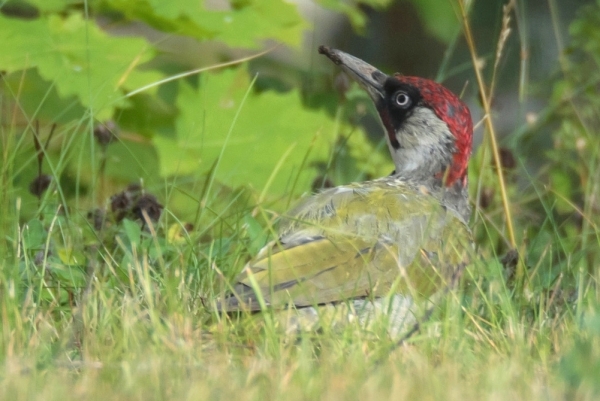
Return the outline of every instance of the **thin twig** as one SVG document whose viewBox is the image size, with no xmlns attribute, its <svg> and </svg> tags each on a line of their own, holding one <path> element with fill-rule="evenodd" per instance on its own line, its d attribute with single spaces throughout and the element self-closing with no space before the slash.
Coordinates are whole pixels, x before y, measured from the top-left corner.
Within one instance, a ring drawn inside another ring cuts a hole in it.
<svg viewBox="0 0 600 401">
<path fill-rule="evenodd" d="M 188 71 L 168 77 L 159 81 L 149 84 L 134 90 L 126 94 L 124 97 L 127 98 L 131 97 L 137 94 L 166 83 L 187 77 L 193 75 L 199 74 L 206 71 L 215 70 L 243 63 L 262 56 L 276 49 L 280 45 L 276 45 L 266 50 L 250 56 L 244 57 L 227 62 L 222 63 Z"/>
<path fill-rule="evenodd" d="M 493 69 L 492 77 L 490 87 L 488 95 L 488 101 L 491 105 L 494 94 L 497 79 L 496 78 L 499 65 L 503 52 L 505 46 L 508 38 L 511 32 L 510 22 L 511 18 L 510 17 L 512 12 L 515 7 L 515 0 L 509 0 L 509 2 L 503 6 L 502 28 L 501 29 L 497 44 L 495 59 Z"/>
<path fill-rule="evenodd" d="M 458 2 L 460 9 L 464 32 L 471 56 L 480 93 L 481 99 L 485 114 L 485 119 L 494 161 L 498 174 L 499 188 L 503 206 L 507 228 L 508 236 L 510 244 L 513 248 L 517 248 L 512 219 L 512 214 L 502 171 L 502 166 L 494 126 L 491 117 L 491 113 L 490 100 L 487 94 L 485 85 L 482 75 L 478 56 L 471 30 L 465 5 L 465 0 L 459 0 Z"/>
</svg>

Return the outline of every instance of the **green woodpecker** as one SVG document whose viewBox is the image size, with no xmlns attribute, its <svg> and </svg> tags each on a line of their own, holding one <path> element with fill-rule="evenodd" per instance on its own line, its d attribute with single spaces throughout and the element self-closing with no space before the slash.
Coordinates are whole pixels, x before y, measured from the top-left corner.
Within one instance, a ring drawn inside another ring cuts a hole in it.
<svg viewBox="0 0 600 401">
<path fill-rule="evenodd" d="M 219 308 L 224 311 L 256 311 L 266 307 L 286 310 L 303 318 L 312 316 L 316 322 L 327 311 L 343 315 L 346 320 L 368 323 L 377 315 L 384 315 L 390 333 L 395 335 L 412 324 L 426 308 L 455 281 L 467 261 L 472 249 L 472 237 L 467 223 L 470 213 L 467 192 L 467 167 L 472 145 L 472 123 L 469 109 L 459 98 L 442 86 L 428 79 L 398 75 L 387 75 L 363 61 L 341 51 L 322 46 L 318 49 L 362 86 L 371 97 L 379 114 L 395 168 L 393 175 L 371 181 L 351 184 L 325 190 L 305 199 L 281 218 L 277 240 L 266 245 L 236 279 L 233 292 L 220 301 Z"/>
</svg>

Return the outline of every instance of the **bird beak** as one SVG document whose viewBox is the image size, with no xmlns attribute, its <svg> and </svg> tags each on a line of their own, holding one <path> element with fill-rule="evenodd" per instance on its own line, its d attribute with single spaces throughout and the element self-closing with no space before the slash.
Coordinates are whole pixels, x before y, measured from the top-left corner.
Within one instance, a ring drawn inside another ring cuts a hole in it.
<svg viewBox="0 0 600 401">
<path fill-rule="evenodd" d="M 369 64 L 353 56 L 336 49 L 332 49 L 326 46 L 322 45 L 318 49 L 320 54 L 324 54 L 332 61 L 339 66 L 353 79 L 359 83 L 369 94 L 377 106 L 385 97 L 384 84 L 388 76 Z"/>
</svg>

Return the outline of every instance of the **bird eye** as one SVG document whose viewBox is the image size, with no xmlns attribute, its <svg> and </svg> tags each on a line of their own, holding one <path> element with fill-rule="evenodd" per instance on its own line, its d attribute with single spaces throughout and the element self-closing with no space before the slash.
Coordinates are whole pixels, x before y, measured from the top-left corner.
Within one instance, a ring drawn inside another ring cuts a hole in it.
<svg viewBox="0 0 600 401">
<path fill-rule="evenodd" d="M 411 100 L 407 93 L 403 91 L 397 91 L 393 96 L 393 101 L 394 105 L 395 105 L 402 108 L 406 108 L 410 106 L 411 102 Z"/>
</svg>

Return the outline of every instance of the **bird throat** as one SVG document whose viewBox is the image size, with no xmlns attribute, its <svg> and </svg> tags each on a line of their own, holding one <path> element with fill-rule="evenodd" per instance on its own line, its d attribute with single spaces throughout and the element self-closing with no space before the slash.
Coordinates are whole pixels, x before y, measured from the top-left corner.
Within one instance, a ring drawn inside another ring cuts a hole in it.
<svg viewBox="0 0 600 401">
<path fill-rule="evenodd" d="M 444 186 L 449 187 L 456 183 L 467 184 L 462 179 L 465 175 L 466 165 L 462 163 L 463 156 L 456 145 L 454 136 L 445 122 L 437 117 L 432 109 L 424 107 L 418 107 L 413 110 L 408 118 L 399 123 L 392 120 L 387 109 L 380 110 L 380 118 L 387 135 L 388 143 L 395 166 L 396 176 L 415 183 L 432 184 L 438 187 Z"/>
</svg>

